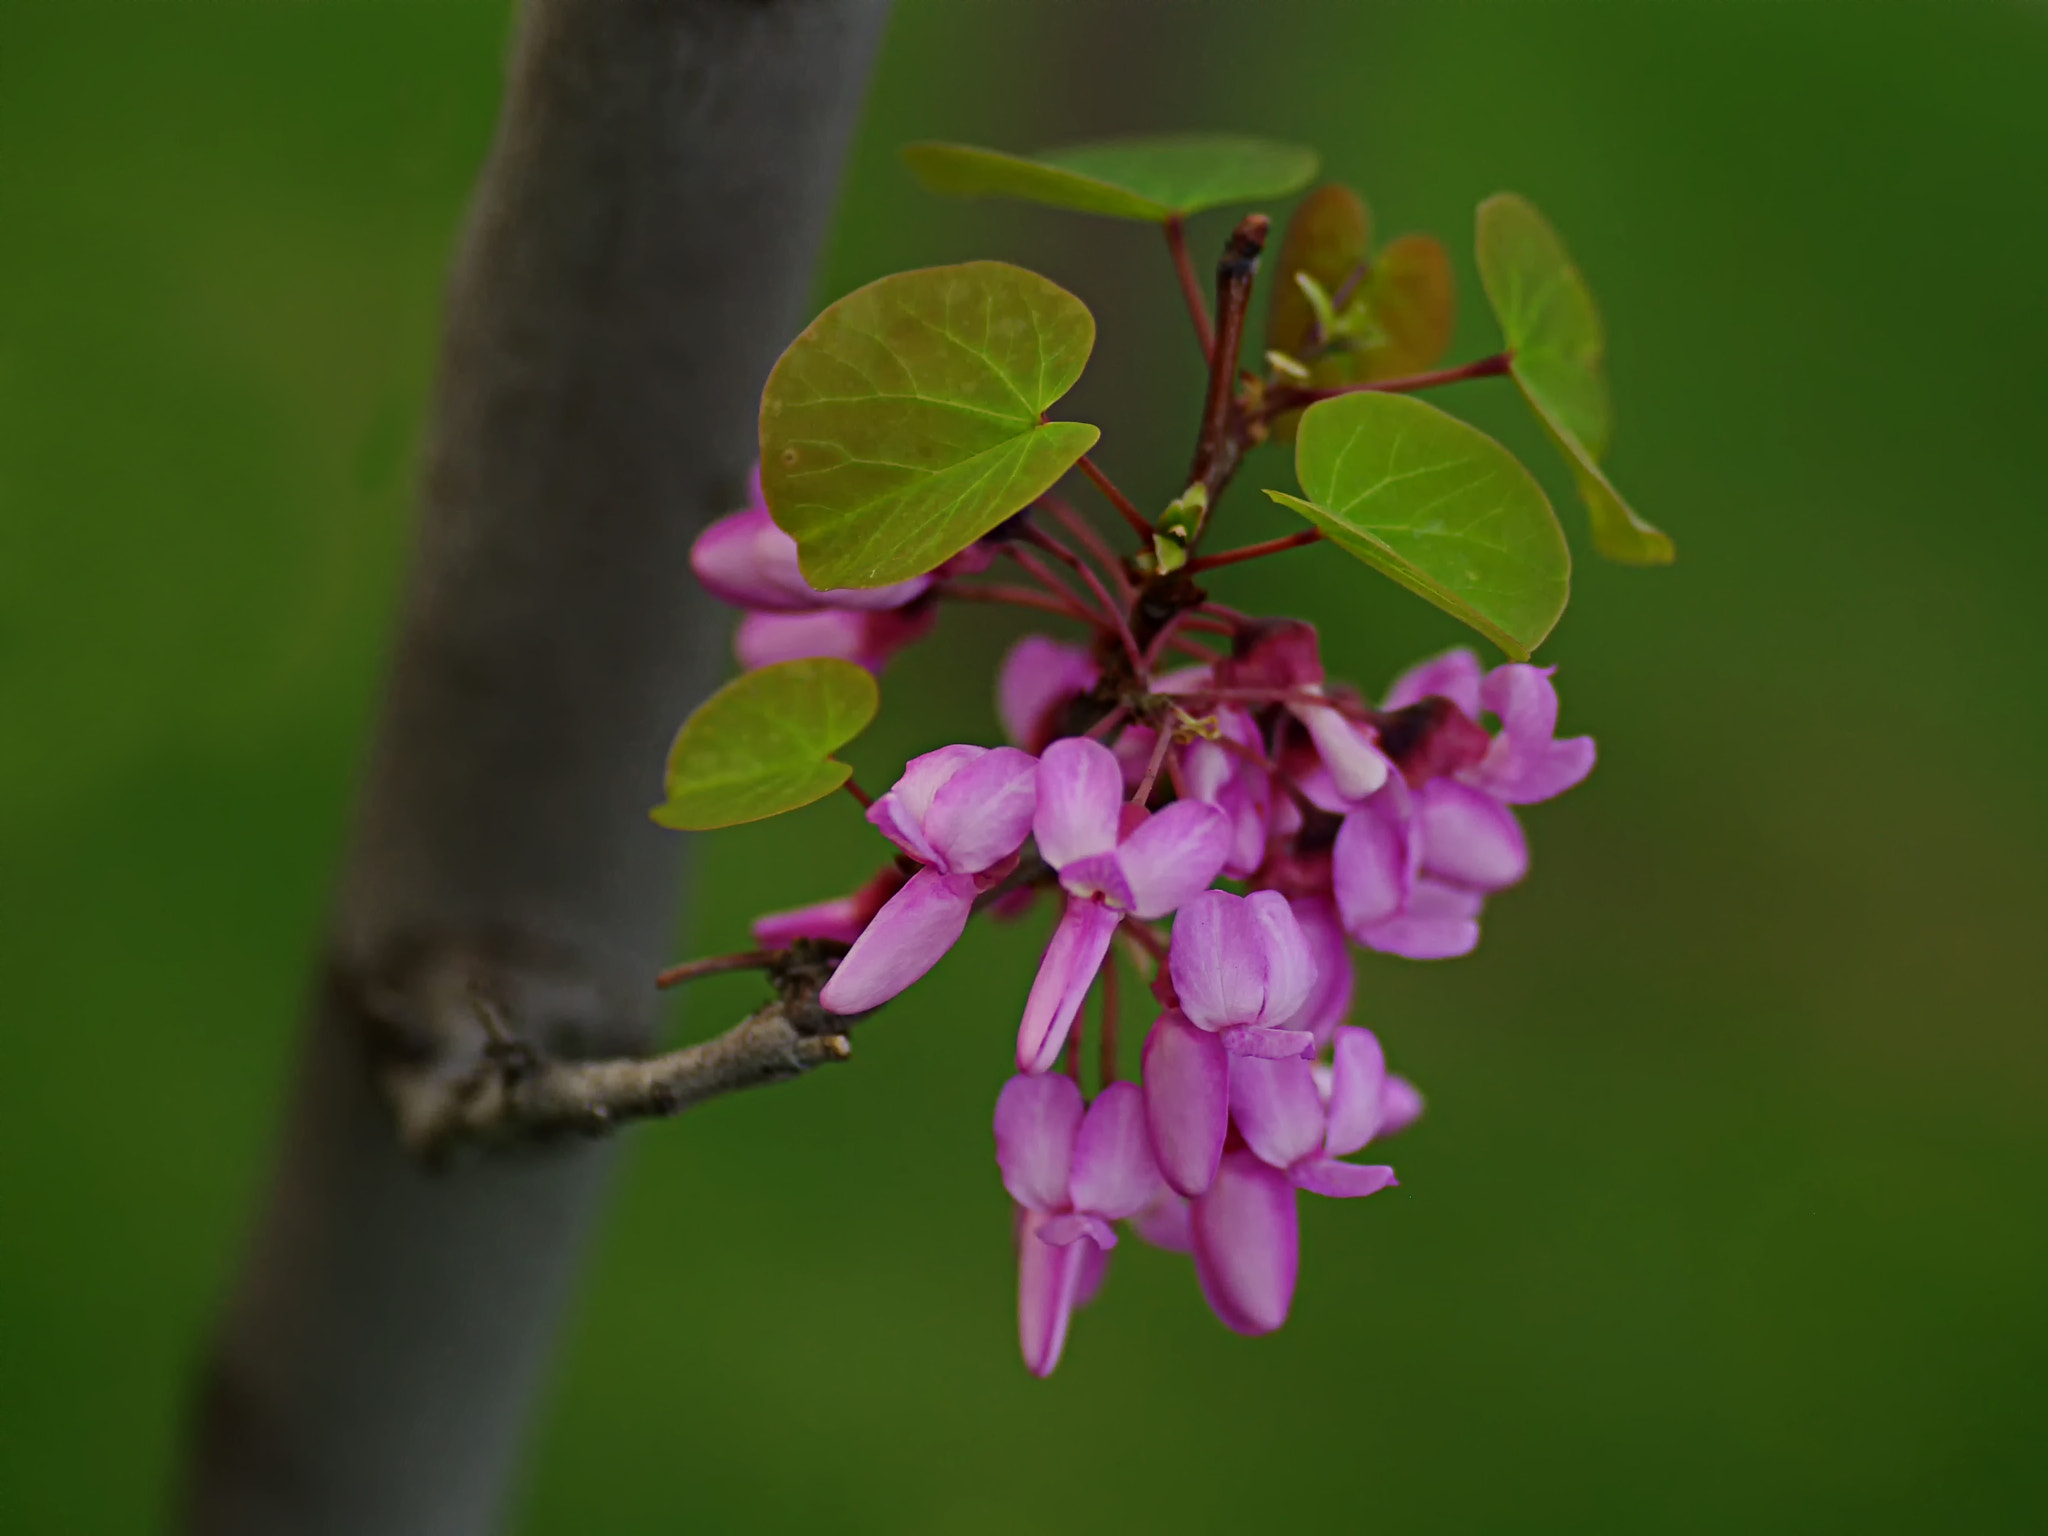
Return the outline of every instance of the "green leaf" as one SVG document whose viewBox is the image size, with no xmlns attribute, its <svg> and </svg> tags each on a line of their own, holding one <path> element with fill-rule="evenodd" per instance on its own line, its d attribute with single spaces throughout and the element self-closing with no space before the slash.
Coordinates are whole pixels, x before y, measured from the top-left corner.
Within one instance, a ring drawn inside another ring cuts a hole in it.
<svg viewBox="0 0 2048 1536">
<path fill-rule="evenodd" d="M 775 521 L 798 541 L 802 574 L 816 589 L 880 586 L 929 571 L 1041 495 L 1097 442 L 1095 426 L 1039 419 L 1078 379 L 1094 343 L 1094 320 L 1081 301 L 1046 278 L 1007 263 L 980 261 L 897 274 L 869 284 L 828 307 L 787 349 L 771 373 L 761 404 L 760 437 L 763 491 Z"/>
<path fill-rule="evenodd" d="M 1296 208 L 1284 236 L 1269 304 L 1266 345 L 1305 362 L 1309 387 L 1324 388 L 1400 377 L 1425 371 L 1438 363 L 1449 343 L 1455 312 L 1449 260 L 1441 244 L 1430 236 L 1410 234 L 1395 238 L 1375 258 L 1371 251 L 1371 216 L 1363 200 L 1347 186 L 1331 184 L 1315 189 Z M 1350 292 L 1346 308 L 1356 308 L 1366 323 L 1348 343 L 1323 319 L 1319 343 L 1315 301 L 1299 287 L 1304 276 L 1326 293 Z M 1291 441 L 1300 413 L 1290 411 L 1275 418 L 1270 429 L 1275 440 Z"/>
<path fill-rule="evenodd" d="M 1511 372 L 1525 397 L 1569 463 L 1589 512 L 1595 548 L 1609 559 L 1632 564 L 1667 564 L 1676 557 L 1671 539 L 1632 511 L 1597 466 L 1612 438 L 1612 411 L 1604 375 L 1605 329 L 1587 284 L 1554 229 L 1533 205 L 1515 194 L 1501 193 L 1480 204 L 1477 217 L 1477 258 L 1482 282 L 1513 356 Z"/>
<path fill-rule="evenodd" d="M 1303 515 L 1343 549 L 1487 636 L 1513 659 L 1525 660 L 1555 626 L 1569 596 L 1570 557 L 1563 534 L 1540 487 L 1517 460 L 1490 437 L 1418 399 L 1396 394 L 1362 392 L 1319 402 L 1301 414 L 1295 468 L 1308 500 L 1269 490 L 1266 494 Z"/>
<path fill-rule="evenodd" d="M 956 143 L 924 142 L 905 146 L 902 156 L 927 190 L 958 197 L 1003 196 L 1086 213 L 1158 223 L 1224 204 L 1284 196 L 1305 184 L 1314 176 L 1319 159 L 1311 149 L 1231 135 L 1178 135 L 1117 140 L 1074 146 L 1022 156 Z"/>
<path fill-rule="evenodd" d="M 865 730 L 879 707 L 876 682 L 864 668 L 837 658 L 812 658 L 781 663 L 744 674 L 719 690 L 684 722 L 670 750 L 665 774 L 667 800 L 650 814 L 659 825 L 684 830 L 706 830 L 763 819 L 810 804 L 843 785 L 852 769 L 830 756 Z"/>
</svg>

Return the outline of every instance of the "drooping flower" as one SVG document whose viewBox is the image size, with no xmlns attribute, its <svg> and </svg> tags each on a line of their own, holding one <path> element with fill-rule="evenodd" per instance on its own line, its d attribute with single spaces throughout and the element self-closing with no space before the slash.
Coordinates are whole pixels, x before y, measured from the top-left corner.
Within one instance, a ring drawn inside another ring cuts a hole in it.
<svg viewBox="0 0 2048 1536">
<path fill-rule="evenodd" d="M 1152 1201 L 1160 1185 L 1148 1146 L 1139 1091 L 1127 1082 L 1108 1086 L 1084 1109 L 1080 1089 L 1064 1074 L 1013 1076 L 999 1095 L 994 1121 L 998 1163 L 1006 1187 L 1019 1208 L 1019 1334 L 1024 1361 L 1035 1376 L 1048 1376 L 1058 1362 L 1072 1312 L 1095 1264 L 1118 1242 L 1111 1222 L 1135 1215 Z"/>
<path fill-rule="evenodd" d="M 754 941 L 764 948 L 781 949 L 802 937 L 853 944 L 885 904 L 906 885 L 908 877 L 892 862 L 852 894 L 799 908 L 762 915 L 751 924 Z"/>
<path fill-rule="evenodd" d="M 1019 1029 L 1017 1058 L 1020 1071 L 1042 1072 L 1051 1068 L 1124 913 L 1148 920 L 1168 915 L 1215 880 L 1228 852 L 1230 829 L 1221 811 L 1196 801 L 1176 801 L 1155 814 L 1123 800 L 1123 775 L 1115 753 L 1087 738 L 1066 738 L 1052 744 L 1039 761 L 1036 811 L 1032 825 L 1040 856 L 1056 871 L 1068 900 L 1031 990 Z"/>
<path fill-rule="evenodd" d="M 694 540 L 690 558 L 693 571 L 708 591 L 731 605 L 759 612 L 794 614 L 826 609 L 877 611 L 900 607 L 925 594 L 934 579 L 929 574 L 872 589 L 815 589 L 802 577 L 797 542 L 774 522 L 763 497 L 758 464 L 750 476 L 748 505 L 713 522 Z"/>
<path fill-rule="evenodd" d="M 922 639 L 936 623 L 937 609 L 925 603 L 914 603 L 895 609 L 880 611 L 831 608 L 799 613 L 756 611 L 745 614 L 735 632 L 734 651 L 743 669 L 752 670 L 781 662 L 814 657 L 831 657 L 851 661 L 878 675 L 895 654 Z"/>
<path fill-rule="evenodd" d="M 1143 1049 L 1145 1110 L 1155 1156 L 1165 1180 L 1183 1195 L 1199 1195 L 1214 1179 L 1227 1135 L 1232 1056 L 1301 1056 L 1315 1047 L 1312 1032 L 1282 1027 L 1299 1016 L 1317 986 L 1317 961 L 1285 897 L 1271 890 L 1241 898 L 1222 891 L 1206 891 L 1185 903 L 1176 919 L 1167 963 L 1178 1005 L 1156 1020 Z"/>
<path fill-rule="evenodd" d="M 1037 797 L 1037 761 L 1016 749 L 952 745 L 913 759 L 896 785 L 868 808 L 867 819 L 923 867 L 872 917 L 819 995 L 820 1004 L 836 1013 L 854 1014 L 873 1009 L 922 977 L 961 936 L 977 896 L 1000 881 L 1031 828 Z"/>
<path fill-rule="evenodd" d="M 998 674 L 997 708 L 1008 739 L 1023 751 L 1042 752 L 1057 738 L 1065 709 L 1100 680 L 1100 669 L 1087 650 L 1039 635 L 1026 635 L 1007 651 Z"/>
<path fill-rule="evenodd" d="M 1367 1030 L 1345 1026 L 1336 1031 L 1333 1063 L 1326 1069 L 1296 1058 L 1240 1060 L 1234 1069 L 1230 1092 L 1232 1120 L 1244 1143 L 1225 1153 L 1214 1182 L 1191 1206 L 1189 1229 L 1197 1271 L 1205 1296 L 1221 1321 L 1238 1333 L 1263 1334 L 1281 1327 L 1289 1312 L 1298 1269 L 1299 1241 L 1296 1190 L 1349 1199 L 1375 1193 L 1396 1183 L 1392 1168 L 1348 1163 L 1341 1158 L 1409 1122 L 1420 1110 L 1419 1096 L 1405 1083 L 1388 1078 L 1378 1040 Z"/>
</svg>

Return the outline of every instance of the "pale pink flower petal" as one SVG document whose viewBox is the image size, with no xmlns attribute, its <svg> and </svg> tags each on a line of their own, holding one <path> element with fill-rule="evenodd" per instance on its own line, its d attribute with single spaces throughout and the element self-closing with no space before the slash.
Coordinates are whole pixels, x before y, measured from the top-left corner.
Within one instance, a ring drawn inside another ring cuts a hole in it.
<svg viewBox="0 0 2048 1536">
<path fill-rule="evenodd" d="M 1099 899 L 1109 908 L 1119 912 L 1130 911 L 1133 905 L 1132 893 L 1116 853 L 1105 853 L 1074 860 L 1060 869 L 1060 885 L 1070 896 L 1081 899 Z"/>
<path fill-rule="evenodd" d="M 1087 1212 L 1074 1212 L 1053 1216 L 1040 1227 L 1038 1234 L 1039 1240 L 1059 1247 L 1087 1239 L 1105 1251 L 1115 1247 L 1118 1240 L 1113 1228 L 1099 1217 Z"/>
<path fill-rule="evenodd" d="M 1114 851 L 1118 840 L 1118 822 L 1123 800 L 1122 774 L 1114 753 L 1096 741 L 1071 736 L 1052 743 L 1039 760 L 1037 803 L 1033 827 L 1040 855 L 1056 869 L 1085 857 Z"/>
<path fill-rule="evenodd" d="M 1468 649 L 1458 648 L 1420 664 L 1400 676 L 1389 690 L 1383 707 L 1390 711 L 1405 708 L 1431 696 L 1446 697 L 1471 719 L 1477 720 L 1482 710 L 1480 695 L 1482 670 L 1476 656 Z"/>
<path fill-rule="evenodd" d="M 1265 1059 L 1310 1058 L 1315 1051 L 1315 1038 L 1310 1032 L 1279 1029 L 1253 1025 L 1232 1025 L 1215 1032 L 1225 1049 L 1233 1058 L 1246 1057 Z"/>
<path fill-rule="evenodd" d="M 752 923 L 752 933 L 756 943 L 764 948 L 783 949 L 799 938 L 812 938 L 850 944 L 857 939 L 869 920 L 856 896 L 846 896 L 796 909 L 763 915 Z"/>
<path fill-rule="evenodd" d="M 1296 1013 L 1275 1022 L 1285 1029 L 1310 1031 L 1319 1047 L 1328 1043 L 1333 1029 L 1349 1015 L 1355 983 L 1355 974 L 1344 932 L 1334 905 L 1327 897 L 1293 897 L 1289 904 L 1316 964 L 1316 983 Z"/>
<path fill-rule="evenodd" d="M 1415 797 L 1424 873 L 1437 879 L 1484 893 L 1499 890 L 1519 882 L 1527 873 L 1529 859 L 1525 837 L 1512 811 L 1483 791 L 1453 780 L 1437 779 L 1424 786 Z"/>
<path fill-rule="evenodd" d="M 1554 740 L 1558 706 L 1551 669 L 1510 663 L 1489 672 L 1481 687 L 1481 704 L 1500 718 L 1502 727 L 1483 763 L 1462 776 L 1508 804 L 1534 803 L 1554 797 L 1584 779 L 1593 768 L 1597 752 L 1591 736 Z"/>
<path fill-rule="evenodd" d="M 1221 1043 L 1212 1035 L 1191 1025 L 1179 1012 L 1168 1012 L 1155 1022 L 1143 1051 L 1143 1087 L 1148 1131 L 1156 1163 L 1164 1179 L 1180 1194 L 1195 1195 L 1208 1187 L 1216 1172 L 1228 1127 L 1228 1090 L 1232 1064 Z"/>
<path fill-rule="evenodd" d="M 1382 1137 L 1393 1135 L 1406 1128 L 1422 1115 L 1425 1105 L 1423 1097 L 1413 1085 L 1399 1076 L 1388 1075 L 1383 1090 L 1379 1130 L 1377 1134 Z"/>
<path fill-rule="evenodd" d="M 1243 899 L 1259 934 L 1266 967 L 1264 996 L 1256 1016 L 1243 1022 L 1275 1027 L 1297 1013 L 1314 989 L 1317 978 L 1317 960 L 1285 897 L 1278 892 L 1262 889 Z"/>
<path fill-rule="evenodd" d="M 1095 901 L 1071 896 L 1044 954 L 1020 1023 L 1016 1064 L 1026 1073 L 1045 1073 L 1055 1065 L 1074 1019 L 1103 960 L 1120 919 L 1119 914 Z"/>
<path fill-rule="evenodd" d="M 1322 1150 L 1328 1157 L 1342 1157 L 1369 1144 L 1381 1129 L 1386 1075 L 1384 1055 L 1378 1038 L 1369 1030 L 1348 1026 L 1337 1030 L 1327 1111 L 1328 1127 Z"/>
<path fill-rule="evenodd" d="M 1332 874 L 1335 901 L 1346 930 L 1355 938 L 1370 926 L 1398 916 L 1407 906 L 1420 866 L 1422 850 L 1408 811 L 1409 796 L 1397 778 L 1344 818 L 1333 848 Z"/>
<path fill-rule="evenodd" d="M 1039 1378 L 1049 1376 L 1059 1361 L 1086 1264 L 1086 1250 L 1092 1245 L 1083 1241 L 1061 1247 L 1038 1240 L 1038 1231 L 1049 1217 L 1027 1210 L 1020 1226 L 1018 1308 L 1020 1346 L 1027 1368 Z"/>
<path fill-rule="evenodd" d="M 692 570 L 709 593 L 734 606 L 769 612 L 802 612 L 821 607 L 820 595 L 801 579 L 796 541 L 777 526 L 764 506 L 756 505 L 719 518 L 705 528 L 692 545 L 690 560 Z"/>
<path fill-rule="evenodd" d="M 1142 1092 L 1135 1083 L 1119 1082 L 1104 1088 L 1089 1107 L 1075 1143 L 1069 1189 L 1075 1209 L 1112 1220 L 1130 1217 L 1151 1201 L 1163 1185 L 1151 1149 Z"/>
<path fill-rule="evenodd" d="M 1217 808 L 1194 801 L 1176 801 L 1145 820 L 1120 843 L 1115 855 L 1129 888 L 1131 908 L 1139 918 L 1154 919 L 1170 914 L 1215 881 L 1229 852 L 1231 833 L 1227 820 Z"/>
<path fill-rule="evenodd" d="M 973 876 L 949 876 L 929 868 L 919 871 L 878 913 L 856 940 L 818 996 L 821 1005 L 832 1012 L 851 1015 L 865 1012 L 897 995 L 925 975 L 962 935 L 978 891 Z"/>
<path fill-rule="evenodd" d="M 936 856 L 934 861 L 951 873 L 979 873 L 1015 853 L 1030 833 L 1036 807 L 1037 761 L 1028 754 L 1011 747 L 993 748 L 971 763 L 964 763 L 934 794 L 923 824 L 924 838 Z"/>
<path fill-rule="evenodd" d="M 1297 1058 L 1282 1060 L 1237 1059 L 1233 1064 L 1230 1093 L 1232 1119 L 1250 1149 L 1264 1162 L 1281 1169 L 1322 1151 L 1327 1119 L 1311 1063 Z"/>
<path fill-rule="evenodd" d="M 1256 922 L 1242 899 L 1224 891 L 1204 891 L 1183 904 L 1176 917 L 1169 954 L 1169 970 L 1182 1012 L 1197 1026 L 1213 1029 L 1257 1019 L 1265 997 L 1265 961 Z"/>
<path fill-rule="evenodd" d="M 1036 1212 L 1059 1212 L 1068 1208 L 1074 1144 L 1085 1114 L 1080 1089 L 1065 1075 L 1013 1076 L 1000 1092 L 994 1118 L 996 1157 L 1005 1186 L 1019 1204 Z"/>
<path fill-rule="evenodd" d="M 1337 1198 L 1357 1198 L 1372 1195 L 1398 1183 L 1392 1167 L 1381 1165 L 1356 1165 L 1329 1158 L 1311 1158 L 1295 1165 L 1290 1172 L 1291 1180 L 1297 1187 L 1322 1196 Z"/>
<path fill-rule="evenodd" d="M 1163 1185 L 1153 1200 L 1130 1219 L 1133 1230 L 1149 1245 L 1168 1251 L 1185 1254 L 1192 1251 L 1191 1213 L 1188 1198 Z"/>
<path fill-rule="evenodd" d="M 1289 705 L 1289 709 L 1306 728 L 1338 794 L 1346 801 L 1360 800 L 1378 790 L 1390 774 L 1390 765 L 1378 750 L 1369 729 L 1345 718 L 1336 708 L 1321 706 Z"/>
<path fill-rule="evenodd" d="M 1082 1255 L 1074 1288 L 1073 1308 L 1077 1310 L 1092 1303 L 1100 1291 L 1104 1282 L 1108 1265 L 1108 1254 L 1106 1249 L 1092 1242 L 1078 1245 Z"/>
<path fill-rule="evenodd" d="M 963 767 L 984 757 L 989 749 L 967 744 L 952 744 L 909 760 L 896 784 L 867 808 L 866 819 L 906 852 L 925 863 L 933 863 L 936 857 L 924 833 L 924 823 L 937 792 Z"/>
<path fill-rule="evenodd" d="M 1059 714 L 1072 700 L 1094 686 L 1101 673 L 1087 650 L 1040 635 L 1027 635 L 1011 646 L 1002 663 L 998 679 L 998 713 L 1010 742 L 1028 751 L 1040 751 L 1053 740 Z"/>
<path fill-rule="evenodd" d="M 1287 1318 L 1297 1277 L 1299 1238 L 1295 1191 L 1286 1176 L 1244 1149 L 1227 1153 L 1209 1190 L 1194 1203 L 1191 1225 L 1197 1273 L 1212 1310 L 1226 1326 L 1241 1334 L 1256 1335 L 1278 1330 Z"/>
<path fill-rule="evenodd" d="M 1419 960 L 1454 958 L 1472 952 L 1479 940 L 1478 916 L 1485 900 L 1480 894 L 1422 878 L 1415 883 L 1405 911 L 1385 921 L 1352 930 L 1354 937 L 1371 949 Z"/>
</svg>

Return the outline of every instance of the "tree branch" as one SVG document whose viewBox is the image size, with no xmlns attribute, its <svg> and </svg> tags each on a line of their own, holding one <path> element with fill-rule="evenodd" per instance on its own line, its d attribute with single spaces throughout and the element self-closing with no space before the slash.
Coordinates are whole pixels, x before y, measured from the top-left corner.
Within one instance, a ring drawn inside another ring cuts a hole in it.
<svg viewBox="0 0 2048 1536">
<path fill-rule="evenodd" d="M 645 817 L 670 734 L 723 668 L 725 615 L 693 588 L 687 554 L 697 530 L 734 502 L 754 453 L 759 386 L 803 314 L 845 147 L 885 16 L 885 0 L 523 0 L 501 119 L 453 268 L 408 592 L 272 1186 L 208 1369 L 186 1493 L 185 1527 L 208 1536 L 480 1536 L 499 1527 L 523 1431 L 612 1161 L 608 1145 L 518 1137 L 489 1154 L 426 1169 L 402 1147 L 385 1092 L 395 1072 L 472 1075 L 490 1041 L 469 999 L 480 984 L 515 1037 L 564 1069 L 535 1101 L 559 1119 L 641 1072 L 657 1097 L 659 1068 L 619 1063 L 647 1050 L 681 874 L 677 840 Z M 696 1083 L 770 1080 L 775 1028 L 749 1020 L 752 1032 L 692 1056 Z"/>
</svg>

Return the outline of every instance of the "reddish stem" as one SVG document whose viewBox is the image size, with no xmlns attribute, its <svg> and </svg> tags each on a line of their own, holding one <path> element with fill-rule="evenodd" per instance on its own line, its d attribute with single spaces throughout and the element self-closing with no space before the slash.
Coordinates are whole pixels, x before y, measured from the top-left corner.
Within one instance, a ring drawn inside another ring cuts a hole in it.
<svg viewBox="0 0 2048 1536">
<path fill-rule="evenodd" d="M 1127 706 L 1120 703 L 1081 734 L 1088 739 L 1102 739 L 1127 718 L 1129 711 Z"/>
<path fill-rule="evenodd" d="M 1051 592 L 1073 605 L 1076 611 L 1085 614 L 1091 624 L 1101 625 L 1107 616 L 1096 613 L 1082 596 L 1069 586 L 1039 558 L 1016 543 L 1012 542 L 1003 546 L 1004 552 Z"/>
<path fill-rule="evenodd" d="M 1096 622 L 1086 611 L 1069 602 L 1026 587 L 1005 585 L 972 586 L 943 580 L 936 589 L 942 598 L 1021 606 L 1068 617 L 1093 627 Z"/>
<path fill-rule="evenodd" d="M 1123 610 L 1107 590 L 1091 567 L 1055 538 L 1027 522 L 1024 526 L 1025 536 L 1076 572 L 1089 587 L 1113 621 L 1135 675 L 1142 678 L 1144 674 L 1144 660 Z M 1020 560 L 1025 559 L 1025 551 L 1016 550 L 1013 544 L 1012 550 Z"/>
<path fill-rule="evenodd" d="M 775 958 L 779 951 L 755 950 L 728 955 L 710 957 L 681 964 L 661 972 L 656 979 L 656 988 L 665 989 L 703 977 L 741 970 L 766 968 Z"/>
<path fill-rule="evenodd" d="M 1504 375 L 1509 372 L 1512 364 L 1512 352 L 1502 352 L 1470 363 L 1415 375 L 1315 389 L 1288 387 L 1274 391 L 1261 414 L 1265 419 L 1324 400 L 1361 392 L 1413 392 L 1467 380 Z"/>
<path fill-rule="evenodd" d="M 1088 456 L 1083 455 L 1077 465 L 1139 536 L 1145 547 L 1149 548 L 1153 530 L 1150 521 L 1145 518 L 1131 501 Z"/>
<path fill-rule="evenodd" d="M 1127 605 L 1133 595 L 1122 561 L 1094 526 L 1063 498 L 1048 494 L 1039 501 L 1104 569 L 1115 586 L 1121 601 Z"/>
<path fill-rule="evenodd" d="M 1192 574 L 1283 552 L 1319 542 L 1325 537 L 1320 530 L 1313 528 L 1282 537 L 1211 555 L 1201 556 L 1188 562 L 1184 569 Z"/>
<path fill-rule="evenodd" d="M 1200 281 L 1189 252 L 1183 218 L 1177 215 L 1169 218 L 1163 227 L 1181 288 L 1205 362 L 1212 360 L 1215 350 L 1215 335 Z"/>
<path fill-rule="evenodd" d="M 853 778 L 849 777 L 842 786 L 860 805 L 864 811 L 872 806 L 873 800 L 871 796 L 861 788 Z"/>
<path fill-rule="evenodd" d="M 1142 807 L 1148 803 L 1158 775 L 1173 741 L 1173 729 L 1167 725 L 1155 726 L 1156 734 L 1155 745 L 1147 767 L 1139 785 L 1131 797 L 1131 803 Z"/>
</svg>

